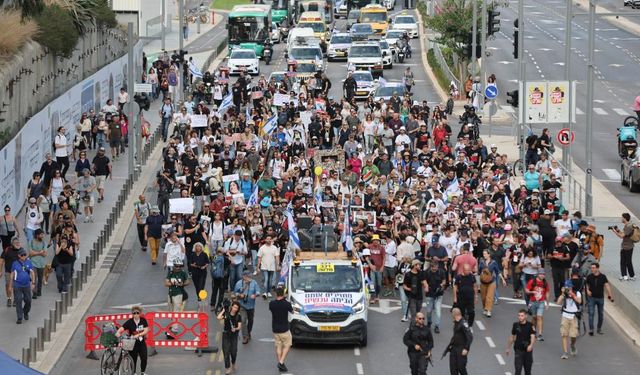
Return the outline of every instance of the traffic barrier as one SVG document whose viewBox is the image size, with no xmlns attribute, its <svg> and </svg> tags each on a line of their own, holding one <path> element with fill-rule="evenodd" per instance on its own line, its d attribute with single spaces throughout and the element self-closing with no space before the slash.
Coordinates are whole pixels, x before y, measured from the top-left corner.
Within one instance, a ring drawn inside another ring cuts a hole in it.
<svg viewBox="0 0 640 375">
<path fill-rule="evenodd" d="M 207 313 L 201 312 L 148 312 L 142 315 L 147 321 L 149 328 L 149 332 L 146 337 L 146 342 L 148 347 L 185 348 L 207 349 L 209 342 L 209 318 Z M 98 359 L 94 351 L 106 349 L 100 343 L 100 337 L 102 333 L 102 326 L 107 323 L 112 323 L 119 327 L 133 316 L 129 313 L 109 314 L 88 316 L 85 320 L 85 351 L 89 351 L 87 358 Z"/>
</svg>

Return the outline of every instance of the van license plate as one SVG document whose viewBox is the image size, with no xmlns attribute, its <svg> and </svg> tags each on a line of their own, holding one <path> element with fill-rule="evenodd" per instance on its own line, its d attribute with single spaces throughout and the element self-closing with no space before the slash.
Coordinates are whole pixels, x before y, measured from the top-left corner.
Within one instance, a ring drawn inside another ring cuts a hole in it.
<svg viewBox="0 0 640 375">
<path fill-rule="evenodd" d="M 319 326 L 319 331 L 326 331 L 333 332 L 340 331 L 340 326 Z"/>
</svg>

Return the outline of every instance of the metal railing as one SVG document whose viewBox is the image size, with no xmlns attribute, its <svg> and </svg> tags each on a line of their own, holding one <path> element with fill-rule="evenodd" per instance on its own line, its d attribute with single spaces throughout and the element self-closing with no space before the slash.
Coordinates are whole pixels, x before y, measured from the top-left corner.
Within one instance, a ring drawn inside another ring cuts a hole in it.
<svg viewBox="0 0 640 375">
<path fill-rule="evenodd" d="M 552 161 L 556 161 L 562 172 L 562 185 L 566 190 L 561 191 L 560 198 L 565 208 L 569 210 L 570 208 L 585 213 L 589 201 L 593 201 L 591 196 L 586 190 L 582 184 L 571 172 L 567 167 L 562 164 L 560 160 L 556 159 L 548 150 L 543 151 L 547 154 L 548 160 Z"/>
<path fill-rule="evenodd" d="M 448 76 L 449 80 L 454 82 L 459 90 L 463 89 L 462 88 L 460 82 L 450 69 L 443 55 L 438 43 L 433 43 L 433 48 L 435 57 L 444 73 Z"/>
</svg>

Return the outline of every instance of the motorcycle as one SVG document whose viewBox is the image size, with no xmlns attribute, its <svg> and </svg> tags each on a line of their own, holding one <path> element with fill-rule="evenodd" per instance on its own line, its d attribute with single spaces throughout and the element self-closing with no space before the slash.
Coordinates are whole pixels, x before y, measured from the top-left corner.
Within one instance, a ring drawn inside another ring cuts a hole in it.
<svg viewBox="0 0 640 375">
<path fill-rule="evenodd" d="M 637 137 L 637 129 L 638 125 L 633 116 L 630 121 L 629 117 L 624 123 L 622 128 L 617 128 L 618 150 L 620 157 L 625 158 L 631 157 L 635 152 L 638 146 Z"/>
<path fill-rule="evenodd" d="M 397 57 L 397 62 L 402 63 L 404 62 L 405 56 L 405 50 L 399 44 L 397 47 L 396 59 Z"/>
<path fill-rule="evenodd" d="M 264 49 L 263 54 L 263 55 L 266 65 L 269 65 L 272 57 L 273 50 L 270 44 L 267 44 Z"/>
</svg>

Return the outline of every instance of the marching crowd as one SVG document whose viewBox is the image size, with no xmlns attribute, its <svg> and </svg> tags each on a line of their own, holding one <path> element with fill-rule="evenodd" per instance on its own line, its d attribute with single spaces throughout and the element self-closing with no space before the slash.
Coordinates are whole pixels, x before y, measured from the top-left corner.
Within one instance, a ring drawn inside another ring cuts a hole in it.
<svg viewBox="0 0 640 375">
<path fill-rule="evenodd" d="M 157 205 L 142 195 L 134 207 L 139 242 L 154 266 L 165 267 L 170 308 L 180 312 L 189 298 L 206 301 L 223 323 L 223 349 L 227 374 L 234 370 L 240 332 L 243 345 L 250 342 L 257 298 L 273 298 L 274 330 L 279 371 L 286 371 L 285 360 L 291 341 L 286 321 L 287 305 L 278 275 L 289 242 L 287 214 L 297 222 L 306 217 L 316 226 L 330 226 L 346 251 L 363 261 L 374 305 L 382 298 L 401 298 L 401 320 L 411 322 L 402 342 L 407 345 L 412 374 L 425 374 L 433 345 L 433 333 L 440 334 L 442 301 L 445 295 L 453 297 L 454 334 L 448 347 L 451 374 L 466 374 L 467 355 L 471 348 L 476 309 L 489 319 L 507 284 L 511 286 L 513 297 L 526 303 L 511 331 L 517 373 L 531 374 L 533 343 L 543 340 L 543 319 L 550 302 L 561 304 L 563 360 L 577 354 L 576 344 L 583 305 L 588 310 L 588 334 L 602 333 L 604 296 L 614 300 L 606 277 L 598 269 L 604 246 L 602 235 L 577 212 L 569 213 L 558 196 L 563 187 L 561 170 L 547 156 L 549 137 L 528 137 L 527 170 L 521 182 L 513 177 L 508 159 L 493 145 L 487 145 L 467 125 L 477 118 L 472 106 L 466 110 L 458 133 L 452 132 L 458 123 L 444 105 L 429 106 L 425 101 L 395 93 L 387 100 L 359 102 L 331 97 L 323 88 L 324 74 L 301 81 L 292 76 L 279 82 L 260 76 L 254 83 L 243 74 L 234 82 L 220 74 L 207 75 L 217 88 L 211 106 L 204 101 L 174 102 L 175 93 L 167 91 L 159 111 L 165 143 L 161 169 L 156 175 Z M 77 178 L 66 178 L 70 155 L 62 127 L 54 139 L 55 154 L 48 157 L 29 185 L 24 230 L 8 206 L 0 224 L 8 306 L 16 304 L 19 324 L 29 317 L 31 283 L 35 284 L 34 299 L 40 295 L 47 267 L 55 269 L 59 291 L 66 291 L 79 250 L 78 216 L 92 222 L 94 205 L 104 198 L 105 179 L 112 177 L 111 162 L 102 143 L 93 144 L 88 133 L 76 159 Z M 623 229 L 611 228 L 622 240 L 622 279 L 636 280 L 630 258 L 639 236 L 626 213 L 622 215 Z M 112 132 L 122 121 L 115 115 L 90 120 L 89 132 L 105 128 L 114 160 L 125 147 L 120 135 Z M 141 372 L 146 371 L 146 348 L 140 323 L 131 331 L 142 339 L 133 351 L 141 357 Z M 98 147 L 97 155 L 90 163 L 87 158 L 88 147 Z M 274 98 L 289 94 L 289 100 L 276 105 Z M 192 283 L 196 297 L 190 297 L 186 287 Z"/>
</svg>

